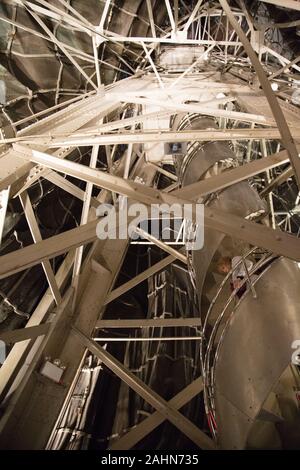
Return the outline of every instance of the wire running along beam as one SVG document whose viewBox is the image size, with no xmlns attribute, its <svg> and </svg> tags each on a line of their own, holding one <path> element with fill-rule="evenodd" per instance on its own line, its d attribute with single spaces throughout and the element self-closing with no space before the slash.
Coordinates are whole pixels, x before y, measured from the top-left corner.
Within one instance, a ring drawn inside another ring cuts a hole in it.
<svg viewBox="0 0 300 470">
<path fill-rule="evenodd" d="M 141 202 L 146 205 L 167 203 L 170 207 L 174 204 L 191 204 L 192 210 L 195 211 L 195 206 L 190 199 L 183 199 L 177 196 L 147 187 L 141 184 L 103 173 L 73 162 L 62 160 L 52 156 L 33 151 L 34 156 L 32 158 L 35 162 L 78 178 L 118 194 L 122 194 L 136 201 Z M 293 236 L 264 226 L 237 216 L 206 207 L 204 214 L 205 226 L 226 234 L 235 238 L 243 240 L 252 245 L 258 246 L 300 262 L 300 240 Z M 96 227 L 97 220 L 44 241 L 1 257 L 0 278 L 34 265 L 44 259 L 50 258 L 67 251 L 71 248 L 90 242 L 96 238 Z M 22 262 L 19 261 L 22 253 Z"/>
<path fill-rule="evenodd" d="M 130 449 L 166 420 L 157 410 L 154 413 L 144 419 L 124 435 L 110 445 L 109 450 L 126 450 Z M 179 410 L 180 409 L 197 395 L 201 393 L 203 389 L 203 381 L 201 377 L 195 380 L 180 392 L 168 402 L 172 407 Z"/>
<path fill-rule="evenodd" d="M 47 136 L 25 136 L 9 139 L 5 139 L 1 142 L 6 143 L 33 145 L 36 141 L 39 145 L 47 146 L 48 148 L 81 147 L 99 145 L 132 144 L 158 142 L 166 143 L 174 141 L 181 142 L 188 142 L 193 141 L 197 142 L 220 141 L 257 140 L 265 139 L 270 140 L 277 140 L 281 138 L 280 131 L 276 128 L 258 128 L 256 129 L 236 129 L 227 131 L 220 129 L 210 131 L 204 130 L 180 131 L 165 131 L 163 130 L 142 132 L 144 131 L 105 134 L 99 135 L 91 135 L 81 134 L 83 135 L 70 136 L 63 138 Z M 300 139 L 300 128 L 292 128 L 293 135 L 296 140 Z M 16 150 L 19 148 L 14 146 Z"/>
<path fill-rule="evenodd" d="M 288 151 L 291 163 L 294 169 L 298 185 L 300 188 L 300 158 L 294 141 L 282 110 L 276 97 L 273 91 L 270 83 L 259 60 L 250 43 L 238 22 L 237 22 L 227 1 L 228 0 L 218 0 L 226 13 L 229 21 L 239 37 L 243 45 L 246 52 L 254 67 L 269 104 L 281 135 L 281 139 L 283 144 Z"/>
<path fill-rule="evenodd" d="M 82 165 L 74 168 L 67 160 L 64 165 L 59 166 L 57 160 L 51 160 L 51 158 L 43 162 L 35 160 L 34 161 L 62 172 L 76 177 L 88 182 L 91 185 L 95 184 L 101 187 L 106 187 L 109 191 L 113 187 L 115 192 L 135 197 L 139 200 L 143 201 L 145 204 L 170 201 L 171 203 L 178 202 L 181 204 L 190 202 L 195 199 L 196 194 L 207 194 L 221 189 L 242 180 L 250 177 L 262 171 L 266 168 L 273 168 L 287 162 L 288 156 L 286 150 L 271 157 L 253 162 L 243 166 L 219 175 L 209 181 L 203 181 L 194 185 L 194 187 L 187 187 L 172 193 L 169 197 L 164 193 L 156 191 L 152 189 L 137 185 L 131 181 L 124 182 L 124 180 L 108 175 L 111 179 L 107 178 L 105 179 L 101 172 L 95 173 L 87 173 Z M 227 230 L 223 233 L 230 233 L 232 236 L 241 237 L 249 242 L 250 239 L 253 244 L 256 236 L 255 232 L 257 232 L 263 246 L 274 249 L 277 252 L 293 258 L 297 255 L 291 256 L 292 250 L 299 249 L 299 244 L 296 245 L 294 237 L 287 237 L 284 233 L 277 231 L 275 232 L 268 229 L 263 231 L 261 227 L 254 223 L 226 214 L 221 214 L 220 212 L 207 209 L 206 217 L 206 221 L 208 225 L 220 231 Z M 52 240 L 41 241 L 37 247 L 28 247 L 32 251 L 18 251 L 18 257 L 24 256 L 25 263 L 38 263 L 37 259 L 47 259 L 54 255 L 59 251 L 55 251 L 55 245 L 58 240 L 54 236 Z M 82 237 L 78 242 L 84 244 L 93 238 L 88 238 L 91 234 L 91 230 L 95 230 L 95 222 L 88 227 L 84 225 L 80 227 L 73 232 L 74 237 L 81 233 Z M 60 238 L 61 245 L 59 249 L 68 251 L 71 247 L 78 246 L 74 240 L 70 240 L 68 231 L 65 236 Z M 254 129 L 257 137 L 260 131 L 266 137 L 266 132 L 270 132 L 270 138 L 272 138 L 272 131 L 278 140 L 282 136 L 277 129 L 266 129 L 260 130 Z M 163 421 L 166 416 L 166 412 L 162 417 L 159 413 L 154 413 L 159 419 Z M 228 132 L 223 131 L 223 140 L 228 140 Z M 122 286 L 123 292 L 129 287 L 129 282 Z M 177 405 L 176 396 L 173 403 L 171 399 L 171 411 L 173 406 Z M 177 22 L 175 18 L 173 29 L 177 28 Z M 7 258 L 1 257 L 0 261 L 6 262 Z M 106 6 L 109 6 L 111 0 L 106 0 Z M 112 294 L 117 296 L 118 287 Z M 176 414 L 172 414 L 172 419 L 176 419 Z M 203 1 L 199 0 L 197 4 L 198 7 Z M 136 285 L 138 278 L 132 282 Z M 67 4 L 63 0 L 59 0 L 63 4 Z M 20 265 L 14 268 L 20 270 Z M 227 224 L 226 217 L 230 217 Z M 232 223 L 232 230 L 228 225 Z M 142 137 L 145 141 L 145 133 Z M 211 134 L 209 140 L 213 140 Z M 249 229 L 249 235 L 245 234 Z M 44 248 L 48 245 L 48 251 Z M 167 5 L 171 6 L 168 0 Z M 171 257 L 170 262 L 175 258 Z M 146 272 L 142 273 L 143 278 Z M 121 40 L 116 37 L 116 41 Z M 86 341 L 91 341 L 88 337 Z M 163 406 L 168 406 L 164 402 Z M 235 140 L 239 140 L 237 136 Z M 152 400 L 150 391 L 150 399 Z M 173 138 L 176 135 L 172 134 Z M 291 151 L 291 146 L 288 150 Z M 194 9 L 193 14 L 196 13 Z M 202 140 L 204 138 L 202 133 Z M 17 255 L 13 253 L 10 255 Z M 116 137 L 121 138 L 124 136 Z M 134 378 L 132 383 L 134 384 Z"/>
<path fill-rule="evenodd" d="M 103 348 L 94 341 L 81 333 L 78 329 L 74 328 L 72 330 L 73 333 L 83 345 L 99 358 L 104 364 L 130 387 L 150 404 L 188 437 L 198 446 L 203 449 L 211 450 L 216 448 L 215 443 L 210 438 L 183 415 L 176 410 L 167 402 L 131 372 L 127 369 L 122 364 Z"/>
</svg>

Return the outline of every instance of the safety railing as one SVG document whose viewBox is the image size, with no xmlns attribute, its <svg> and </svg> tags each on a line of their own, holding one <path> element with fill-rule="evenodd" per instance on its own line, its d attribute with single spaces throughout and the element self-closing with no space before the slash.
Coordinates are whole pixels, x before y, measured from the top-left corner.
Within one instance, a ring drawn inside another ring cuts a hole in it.
<svg viewBox="0 0 300 470">
<path fill-rule="evenodd" d="M 227 274 L 220 285 L 218 290 L 211 303 L 204 320 L 202 332 L 202 339 L 200 351 L 200 356 L 204 387 L 204 398 L 205 408 L 209 425 L 212 433 L 215 439 L 217 438 L 217 428 L 215 412 L 215 398 L 214 394 L 215 382 L 215 369 L 219 352 L 232 316 L 244 297 L 251 291 L 254 298 L 258 297 L 255 288 L 255 284 L 266 271 L 267 267 L 276 256 L 270 253 L 266 253 L 248 270 L 246 260 L 256 252 L 259 248 L 255 247 L 242 257 L 236 265 Z M 210 318 L 218 299 L 226 286 L 228 287 L 228 283 L 233 273 L 242 263 L 244 267 L 246 275 L 237 288 L 233 289 L 228 298 L 214 322 L 212 329 L 209 335 L 207 330 Z M 232 309 L 225 322 L 222 322 L 231 305 Z M 240 298 L 236 295 L 246 287 Z M 251 278 L 255 274 L 255 279 Z M 260 270 L 262 271 L 257 275 Z"/>
</svg>

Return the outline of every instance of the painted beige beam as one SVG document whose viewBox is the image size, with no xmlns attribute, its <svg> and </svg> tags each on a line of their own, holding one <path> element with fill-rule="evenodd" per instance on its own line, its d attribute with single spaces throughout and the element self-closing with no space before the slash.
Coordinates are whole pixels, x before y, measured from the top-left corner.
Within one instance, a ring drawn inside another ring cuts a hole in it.
<svg viewBox="0 0 300 470">
<path fill-rule="evenodd" d="M 300 26 L 300 20 L 294 20 L 296 21 L 292 21 L 281 23 L 270 23 L 266 25 L 265 24 L 263 25 L 264 29 L 269 28 L 276 28 L 281 29 L 281 28 L 285 29 L 287 28 L 291 28 L 295 27 Z"/>
<path fill-rule="evenodd" d="M 161 108 L 166 109 L 173 110 L 177 112 L 188 112 L 217 117 L 225 117 L 239 121 L 252 122 L 264 125 L 274 125 L 274 120 L 259 114 L 253 114 L 223 109 L 217 107 L 216 104 L 223 104 L 229 101 L 236 101 L 236 96 L 210 100 L 208 102 L 187 104 L 178 102 L 178 101 L 168 98 L 168 94 L 162 96 L 160 95 L 156 100 L 152 97 L 148 99 L 134 95 L 126 94 L 125 93 L 121 94 L 117 92 L 110 95 L 117 100 L 126 103 L 132 103 L 146 105 L 156 105 Z"/>
<path fill-rule="evenodd" d="M 88 97 L 85 98 L 79 103 L 72 104 L 68 107 L 49 116 L 36 123 L 33 124 L 18 132 L 18 136 L 24 137 L 28 135 L 34 136 L 40 133 L 47 133 L 55 131 L 59 131 L 66 132 L 70 134 L 90 122 L 96 117 L 100 119 L 117 108 L 120 104 L 98 96 Z M 33 167 L 32 163 L 26 162 L 21 157 L 17 145 L 0 156 L 0 190 L 5 189 L 11 185 L 11 196 L 14 196 L 20 189 L 20 182 L 29 174 Z M 27 184 L 26 182 L 21 190 L 25 189 L 37 179 L 43 175 L 38 172 L 38 176 L 32 176 Z M 60 150 L 54 153 L 65 159 L 69 152 L 67 149 Z M 32 143 L 36 144 L 35 136 Z M 12 190 L 17 186 L 16 191 Z"/>
<path fill-rule="evenodd" d="M 272 180 L 269 185 L 264 188 L 260 193 L 260 197 L 264 197 L 286 181 L 295 174 L 292 167 L 289 167 L 277 177 Z"/>
<path fill-rule="evenodd" d="M 43 110 L 27 117 L 16 122 L 14 122 L 14 126 L 18 126 L 25 123 L 29 121 L 31 121 L 46 114 L 49 114 L 63 107 L 65 107 L 65 108 L 73 103 L 77 102 L 95 93 L 95 91 L 91 91 L 91 92 L 86 93 L 71 99 L 72 100 L 64 101 L 63 102 L 46 109 Z M 0 14 L 0 16 L 0 21 L 2 18 Z"/>
<path fill-rule="evenodd" d="M 263 139 L 276 140 L 282 140 L 279 130 L 275 128 L 260 128 L 258 129 L 231 129 L 182 131 L 167 131 L 157 130 L 145 132 L 145 131 L 126 132 L 110 134 L 85 135 L 84 133 L 75 137 L 56 138 L 42 137 L 34 137 L 35 141 L 50 148 L 77 147 L 99 145 L 132 144 L 154 142 L 186 142 L 193 141 L 197 142 L 214 141 L 226 141 L 254 139 L 259 140 Z M 295 139 L 300 139 L 300 128 L 292 128 L 292 134 Z M 22 144 L 27 143 L 29 144 L 33 142 L 33 137 L 28 140 L 25 136 L 17 141 Z"/>
<path fill-rule="evenodd" d="M 296 260 L 300 260 L 300 252 L 299 248 L 300 240 L 289 234 L 277 230 L 273 230 L 260 224 L 246 220 L 238 216 L 226 213 L 222 211 L 206 207 L 204 215 L 205 221 L 205 226 L 226 234 L 235 238 L 240 239 L 255 246 L 259 246 L 280 255 Z M 33 160 L 37 163 L 48 166 L 58 171 L 61 171 L 83 180 L 92 182 L 97 186 L 127 196 L 132 199 L 143 203 L 146 205 L 167 203 L 170 207 L 174 204 L 191 204 L 191 201 L 173 196 L 172 193 L 165 193 L 153 188 L 146 187 L 139 183 L 126 180 L 92 169 L 76 163 L 64 160 L 60 160 L 54 157 L 37 152 L 33 152 Z M 193 216 L 195 214 L 196 206 L 192 205 Z M 0 266 L 0 275 L 2 270 Z"/>
<path fill-rule="evenodd" d="M 88 349 L 97 357 L 113 372 L 131 388 L 156 409 L 160 413 L 195 443 L 199 448 L 209 450 L 216 449 L 216 445 L 210 438 L 183 415 L 176 410 L 166 401 L 150 388 L 109 353 L 94 341 L 83 334 L 77 329 L 73 328 L 72 331 L 82 345 Z"/>
<path fill-rule="evenodd" d="M 157 411 L 147 417 L 134 427 L 126 434 L 109 446 L 109 450 L 129 450 L 136 444 L 165 421 L 165 418 Z M 168 402 L 170 406 L 178 410 L 203 391 L 203 381 L 201 377 L 194 381 L 180 392 Z"/>
<path fill-rule="evenodd" d="M 269 76 L 268 79 L 271 80 L 275 78 L 287 70 L 293 65 L 299 62 L 300 60 L 300 55 L 293 60 Z"/>
<path fill-rule="evenodd" d="M 156 164 L 149 162 L 147 163 L 154 168 L 160 173 L 166 176 L 173 181 L 178 181 L 178 177 L 174 174 L 168 171 Z"/>
<path fill-rule="evenodd" d="M 203 0 L 198 0 L 197 3 L 194 8 L 188 20 L 184 26 L 183 30 L 186 31 L 187 31 L 192 23 L 195 19 L 196 16 L 202 3 L 203 3 Z"/>
<path fill-rule="evenodd" d="M 34 152 L 34 161 L 43 165 L 49 166 L 56 170 L 61 171 L 118 194 L 122 194 L 136 201 L 141 202 L 146 205 L 167 203 L 170 207 L 174 204 L 186 204 L 191 206 L 191 216 L 195 217 L 196 206 L 188 199 L 179 198 L 169 193 L 165 193 L 138 183 L 107 174 L 70 161 L 62 160 L 52 156 Z M 294 236 L 278 230 L 273 230 L 258 223 L 244 219 L 238 216 L 206 207 L 204 214 L 205 226 L 246 242 L 252 245 L 261 247 L 275 253 L 295 260 L 300 261 L 300 240 Z M 71 248 L 87 243 L 95 239 L 97 220 L 72 230 L 6 255 L 0 258 L 0 278 L 4 277 L 32 266 L 45 259 L 50 258 L 67 251 Z"/>
<path fill-rule="evenodd" d="M 172 30 L 173 31 L 175 31 L 176 28 L 173 14 L 171 6 L 169 0 L 165 0 L 165 4 L 167 9 L 168 15 L 170 22 Z"/>
<path fill-rule="evenodd" d="M 281 7 L 294 10 L 300 11 L 300 2 L 295 0 L 259 0 L 260 2 L 265 3 L 272 4 Z"/>
<path fill-rule="evenodd" d="M 42 240 L 41 234 L 37 223 L 30 199 L 27 193 L 25 192 L 20 195 L 20 201 L 24 211 L 25 215 L 34 243 L 41 242 Z M 50 289 L 57 305 L 60 303 L 62 298 L 58 287 L 56 282 L 55 275 L 53 271 L 50 263 L 48 259 L 46 259 L 42 262 L 42 266 L 46 276 Z"/>
<path fill-rule="evenodd" d="M 143 319 L 119 319 L 117 318 L 112 320 L 98 320 L 96 327 L 100 329 L 107 328 L 137 328 L 176 327 L 192 327 L 201 326 L 201 318 L 165 318 Z"/>
<path fill-rule="evenodd" d="M 192 184 L 172 192 L 173 195 L 184 198 L 194 200 L 200 197 L 225 188 L 242 181 L 250 178 L 268 169 L 277 167 L 289 161 L 288 154 L 286 150 L 280 152 L 245 164 L 212 177 Z"/>
<path fill-rule="evenodd" d="M 76 249 L 74 263 L 72 279 L 72 283 L 71 284 L 74 290 L 73 298 L 72 302 L 72 306 L 73 312 L 76 307 L 78 290 L 79 282 L 79 278 L 82 265 L 83 255 L 84 246 L 82 245 Z M 91 200 L 92 198 L 93 184 L 89 182 L 86 184 L 85 195 L 82 209 L 80 225 L 82 226 L 85 225 L 88 221 Z M 91 153 L 90 162 L 90 168 L 96 168 L 99 151 L 99 146 L 94 146 Z"/>
<path fill-rule="evenodd" d="M 37 337 L 45 335 L 48 331 L 51 323 L 43 323 L 43 324 L 35 326 L 18 329 L 10 331 L 2 332 L 0 334 L 0 341 L 3 341 L 8 344 L 20 342 L 32 339 L 36 339 Z"/>
<path fill-rule="evenodd" d="M 4 363 L 0 369 L 0 402 L 1 402 L 12 385 L 15 378 L 21 367 L 23 361 L 28 353 L 30 347 L 31 341 L 27 340 L 14 345 L 14 346 L 9 353 Z M 48 289 L 29 319 L 26 328 L 36 327 L 45 321 L 47 315 L 53 304 L 53 297 L 50 288 Z M 74 253 L 70 251 L 56 274 L 56 281 L 59 287 L 60 288 L 64 286 L 72 267 L 74 257 Z"/>
<path fill-rule="evenodd" d="M 47 260 L 67 252 L 71 249 L 93 241 L 96 239 L 96 229 L 97 221 L 93 221 L 87 224 L 52 237 L 28 246 L 22 249 L 0 257 L 0 279 L 33 266 Z"/>
<path fill-rule="evenodd" d="M 201 341 L 201 336 L 153 336 L 143 337 L 145 336 L 139 337 L 121 337 L 93 337 L 94 341 L 99 342 L 105 343 L 112 342 L 149 342 L 154 341 L 152 342 L 177 341 Z"/>
<path fill-rule="evenodd" d="M 254 51 L 250 43 L 238 22 L 235 18 L 227 1 L 228 0 L 218 0 L 227 15 L 229 21 L 239 37 L 250 60 L 256 72 L 262 88 L 265 94 L 281 135 L 281 139 L 284 146 L 287 149 L 291 163 L 294 169 L 298 185 L 300 188 L 300 158 L 294 141 L 282 110 L 263 68 L 257 55 Z M 300 10 L 300 4 L 291 0 L 285 0 L 285 6 L 289 3 L 294 5 L 298 4 Z"/>
<path fill-rule="evenodd" d="M 153 11 L 152 7 L 151 0 L 146 0 L 148 13 L 151 29 L 152 36 L 155 37 L 156 37 L 155 24 L 154 25 Z"/>
<path fill-rule="evenodd" d="M 136 233 L 141 237 L 149 241 L 157 246 L 161 249 L 173 256 L 183 263 L 187 265 L 187 256 L 173 248 L 169 245 L 153 236 L 139 227 L 136 227 L 135 232 Z"/>
<path fill-rule="evenodd" d="M 108 132 L 114 130 L 115 130 L 142 123 L 150 119 L 156 119 L 160 117 L 170 116 L 175 113 L 172 111 L 155 111 L 157 112 L 146 113 L 135 116 L 128 118 L 121 119 L 104 124 L 100 124 L 99 126 L 95 127 L 90 127 L 85 129 L 86 134 L 100 134 L 104 132 Z M 76 136 L 76 133 L 72 134 Z"/>
<path fill-rule="evenodd" d="M 156 273 L 162 270 L 170 264 L 175 261 L 176 257 L 170 255 L 165 258 L 144 271 L 132 279 L 115 289 L 110 293 L 105 302 L 105 306 L 106 305 L 120 296 L 127 292 L 134 287 L 147 279 Z"/>
<path fill-rule="evenodd" d="M 163 43 L 170 44 L 178 44 L 178 43 L 175 39 L 167 37 L 168 36 L 154 38 L 150 37 L 121 36 L 117 35 L 117 34 L 110 31 L 106 31 L 107 38 L 116 42 L 136 43 L 139 44 L 142 42 L 146 43 L 155 44 Z M 217 46 L 226 46 L 224 45 L 233 46 L 240 46 L 243 44 L 239 41 L 232 41 L 220 40 L 216 41 L 212 39 L 213 40 L 209 40 L 203 39 L 205 40 L 193 39 L 181 39 L 180 44 L 185 45 L 183 44 L 190 45 L 210 45 L 214 44 Z"/>
<path fill-rule="evenodd" d="M 56 186 L 60 187 L 60 188 L 82 201 L 84 201 L 85 197 L 85 191 L 84 191 L 70 181 L 59 174 L 53 171 L 48 171 L 43 174 L 43 178 L 47 179 L 49 181 Z M 97 208 L 99 204 L 95 198 L 91 198 L 91 205 L 92 207 Z"/>
</svg>

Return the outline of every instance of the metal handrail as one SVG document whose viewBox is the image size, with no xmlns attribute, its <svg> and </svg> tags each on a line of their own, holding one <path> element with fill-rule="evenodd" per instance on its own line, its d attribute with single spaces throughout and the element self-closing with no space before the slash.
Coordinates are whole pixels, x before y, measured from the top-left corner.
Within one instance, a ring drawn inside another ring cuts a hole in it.
<svg viewBox="0 0 300 470">
<path fill-rule="evenodd" d="M 210 370 L 211 354 L 213 347 L 215 338 L 222 320 L 230 304 L 235 297 L 238 291 L 247 283 L 249 283 L 252 293 L 256 296 L 254 285 L 263 273 L 253 282 L 251 279 L 251 275 L 255 273 L 261 267 L 274 257 L 274 255 L 268 253 L 258 261 L 252 268 L 249 273 L 248 269 L 246 270 L 247 276 L 242 281 L 240 286 L 233 290 L 226 303 L 226 304 L 220 313 L 215 323 L 212 331 L 210 335 L 206 350 L 204 360 L 203 357 L 204 341 L 201 342 L 200 356 L 204 385 L 204 399 L 206 411 L 209 416 L 211 412 L 215 418 L 213 385 L 214 371 L 216 360 L 216 356 L 215 354 L 212 371 Z M 231 269 L 222 282 L 214 298 L 211 303 L 205 319 L 202 332 L 203 338 L 205 338 L 205 332 L 210 314 L 224 286 L 235 269 L 242 263 L 246 266 L 245 259 L 251 255 L 258 247 L 255 247 L 242 257 L 235 267 Z M 217 346 L 217 351 L 219 351 L 222 339 L 223 341 L 225 330 L 230 321 L 228 319 L 224 326 L 224 328 Z M 244 296 L 243 295 L 232 311 L 229 317 L 231 319 L 233 312 L 234 312 Z M 213 431 L 216 437 L 216 430 Z"/>
<path fill-rule="evenodd" d="M 211 370 L 211 380 L 212 388 L 214 388 L 215 380 L 215 370 L 217 361 L 219 356 L 219 352 L 224 340 L 225 334 L 229 326 L 232 317 L 243 299 L 246 292 L 245 293 L 239 300 L 230 314 L 223 328 L 223 330 L 217 345 Z M 260 279 L 271 267 L 271 265 L 270 265 L 254 280 L 253 284 L 255 285 Z M 269 257 L 264 259 L 264 262 L 260 263 L 260 264 L 259 268 L 264 266 L 269 260 L 278 258 L 274 255 L 269 256 Z"/>
<path fill-rule="evenodd" d="M 204 384 L 204 401 L 205 409 L 207 416 L 210 422 L 212 421 L 209 418 L 211 416 L 210 405 L 210 398 L 208 398 L 208 389 L 209 385 L 207 383 L 207 374 L 205 366 L 205 362 L 203 359 L 203 352 L 205 336 L 205 332 L 210 314 L 219 296 L 222 291 L 228 280 L 232 275 L 233 272 L 236 268 L 241 263 L 243 259 L 249 257 L 258 247 L 254 247 L 245 255 L 241 259 L 234 268 L 229 271 L 221 283 L 220 286 L 211 303 L 205 318 L 202 330 L 202 337 L 203 339 L 200 344 L 200 362 L 202 371 L 202 375 Z M 211 430 L 213 434 L 214 438 L 216 438 L 216 430 L 211 422 Z"/>
<path fill-rule="evenodd" d="M 255 247 L 254 246 L 247 254 L 243 256 L 235 266 L 235 267 L 230 270 L 224 278 L 220 285 L 218 290 L 210 304 L 209 308 L 206 315 L 203 325 L 203 333 L 204 335 L 205 331 L 208 321 L 208 319 L 216 302 L 219 297 L 219 296 L 222 291 L 228 280 L 239 265 L 253 253 L 259 248 Z"/>
<path fill-rule="evenodd" d="M 207 404 L 206 403 L 207 408 L 211 414 L 215 417 L 215 403 L 214 399 L 215 397 L 214 393 L 215 387 L 215 372 L 217 360 L 219 356 L 220 347 L 223 343 L 224 337 L 229 325 L 233 315 L 240 304 L 246 293 L 246 291 L 242 297 L 239 300 L 232 311 L 226 322 L 223 326 L 223 330 L 220 338 L 218 342 L 217 347 L 215 352 L 212 366 L 210 368 L 210 357 L 208 357 L 205 365 L 206 371 L 206 378 L 205 382 L 206 394 Z M 276 258 L 276 256 L 273 255 L 266 257 L 262 260 L 255 266 L 255 270 L 262 267 L 269 261 Z M 261 278 L 270 267 L 269 265 L 266 270 L 264 270 L 254 281 L 254 285 Z M 244 280 L 243 285 L 245 284 L 246 280 Z M 223 309 L 226 310 L 228 305 Z M 210 349 L 209 356 L 210 356 L 211 351 Z M 215 429 L 215 436 L 217 433 Z M 222 310 L 223 316 L 224 314 Z M 207 393 L 208 389 L 209 393 Z"/>
</svg>

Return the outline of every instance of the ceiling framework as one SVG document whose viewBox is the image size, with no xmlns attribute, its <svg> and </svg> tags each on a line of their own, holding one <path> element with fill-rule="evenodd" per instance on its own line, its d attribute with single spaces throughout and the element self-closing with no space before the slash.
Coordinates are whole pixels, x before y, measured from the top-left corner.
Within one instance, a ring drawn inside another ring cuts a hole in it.
<svg viewBox="0 0 300 470">
<path fill-rule="evenodd" d="M 205 206 L 204 223 L 206 228 L 300 263 L 300 241 L 292 229 L 291 221 L 299 209 L 300 158 L 299 153 L 300 128 L 299 109 L 293 98 L 294 84 L 299 76 L 298 57 L 289 61 L 265 43 L 263 30 L 256 29 L 242 0 L 240 9 L 230 6 L 226 0 L 194 2 L 188 14 L 181 8 L 174 8 L 179 2 L 160 2 L 160 13 L 155 12 L 153 0 L 145 0 L 144 6 L 147 34 L 139 35 L 111 30 L 118 6 L 109 0 L 103 2 L 100 22 L 95 26 L 69 3 L 61 0 L 55 6 L 43 1 L 13 0 L 15 5 L 34 19 L 39 28 L 33 28 L 0 14 L 0 21 L 45 40 L 70 62 L 85 84 L 86 92 L 10 123 L 0 135 L 0 241 L 4 231 L 9 201 L 20 201 L 34 243 L 0 255 L 0 280 L 38 265 L 42 266 L 48 288 L 24 328 L 0 332 L 0 339 L 13 346 L 0 370 L 0 396 L 4 411 L 0 423 L 1 448 L 51 448 L 60 414 L 71 395 L 87 351 L 91 353 L 154 408 L 154 412 L 112 445 L 109 449 L 129 449 L 167 419 L 201 449 L 216 449 L 217 443 L 178 410 L 204 389 L 201 376 L 167 402 L 96 342 L 97 332 L 107 328 L 192 327 L 201 327 L 201 322 L 191 318 L 153 320 L 149 319 L 103 318 L 107 306 L 178 259 L 184 264 L 189 263 L 185 251 L 172 248 L 139 229 L 139 234 L 169 255 L 120 285 L 116 281 L 130 243 L 130 239 L 98 240 L 96 232 L 97 223 L 96 208 L 100 203 L 110 203 L 120 212 L 122 197 L 149 207 L 154 204 L 191 204 L 194 220 L 197 201 L 244 181 L 264 182 L 260 194 L 267 197 L 269 212 L 265 224 L 218 209 Z M 237 159 L 236 165 L 224 172 L 180 188 L 172 159 L 161 151 L 165 144 L 175 142 L 202 143 L 229 141 L 232 148 L 246 148 L 245 157 Z M 43 239 L 40 229 L 38 213 L 30 197 L 32 188 L 41 181 L 46 181 L 82 203 L 79 226 Z M 169 46 L 203 48 L 191 64 L 182 70 L 168 71 L 157 60 L 164 48 Z M 293 211 L 274 209 L 274 189 L 284 181 L 292 179 L 298 189 Z M 180 115 L 209 117 L 219 124 L 219 129 L 176 129 L 170 124 Z M 46 357 L 57 359 L 65 366 L 63 385 L 46 379 L 39 373 Z M 89 42 L 91 54 L 72 46 L 55 33 L 58 24 L 77 31 Z M 118 73 L 120 79 L 108 84 L 103 81 L 102 64 Z M 73 151 L 88 148 L 90 157 L 87 163 L 75 161 Z M 157 189 L 157 178 L 160 173 L 168 179 L 170 188 Z M 55 271 L 50 261 L 64 254 L 59 268 Z M 118 65 L 103 58 L 110 47 Z M 299 10 L 299 2 L 289 0 L 283 7 Z M 105 155 L 105 168 L 99 165 L 100 156 Z M 277 6 L 283 2 L 265 0 Z M 157 18 L 165 18 L 158 25 Z M 269 57 L 274 59 L 269 68 Z"/>
</svg>

